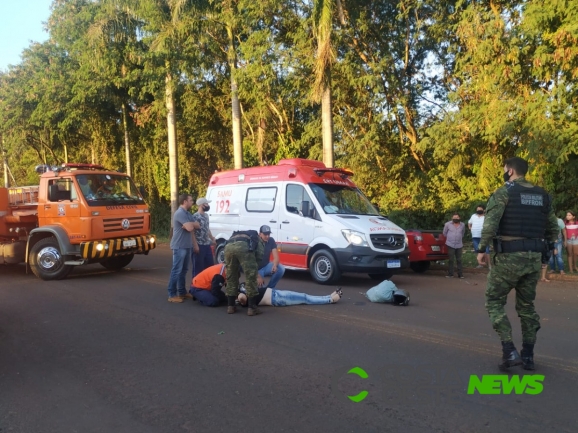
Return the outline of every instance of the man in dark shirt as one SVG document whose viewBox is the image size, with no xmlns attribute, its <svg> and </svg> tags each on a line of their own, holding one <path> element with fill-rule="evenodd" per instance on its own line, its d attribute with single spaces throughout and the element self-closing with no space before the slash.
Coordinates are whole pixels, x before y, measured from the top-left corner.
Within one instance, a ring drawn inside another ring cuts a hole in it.
<svg viewBox="0 0 578 433">
<path fill-rule="evenodd" d="M 258 273 L 262 279 L 266 276 L 272 276 L 266 287 L 273 289 L 282 277 L 283 277 L 285 270 L 284 266 L 279 263 L 279 254 L 277 250 L 277 245 L 274 239 L 270 236 L 271 230 L 269 226 L 265 225 L 260 227 L 259 236 L 265 244 L 263 258 L 259 266 Z M 271 254 L 273 255 L 273 262 L 269 261 Z"/>
</svg>

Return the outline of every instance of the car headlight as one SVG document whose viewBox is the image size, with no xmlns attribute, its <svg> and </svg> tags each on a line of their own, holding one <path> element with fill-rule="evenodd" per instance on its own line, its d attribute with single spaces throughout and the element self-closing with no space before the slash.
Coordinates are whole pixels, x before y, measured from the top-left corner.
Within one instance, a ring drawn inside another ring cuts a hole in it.
<svg viewBox="0 0 578 433">
<path fill-rule="evenodd" d="M 350 244 L 357 246 L 368 246 L 364 233 L 359 232 L 351 230 L 342 230 L 343 235 Z"/>
</svg>

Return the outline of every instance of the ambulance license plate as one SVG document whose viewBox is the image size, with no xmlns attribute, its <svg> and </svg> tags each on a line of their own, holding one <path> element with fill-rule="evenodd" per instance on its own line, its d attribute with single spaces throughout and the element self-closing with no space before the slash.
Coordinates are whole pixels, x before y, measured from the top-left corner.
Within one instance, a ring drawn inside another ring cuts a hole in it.
<svg viewBox="0 0 578 433">
<path fill-rule="evenodd" d="M 401 263 L 400 260 L 387 260 L 387 268 L 399 268 L 401 267 Z"/>
<path fill-rule="evenodd" d="M 123 243 L 123 247 L 125 248 L 132 247 L 136 246 L 136 240 L 134 239 L 130 240 L 124 240 Z"/>
<path fill-rule="evenodd" d="M 440 251 L 440 246 L 431 246 L 433 252 L 434 251 Z"/>
</svg>

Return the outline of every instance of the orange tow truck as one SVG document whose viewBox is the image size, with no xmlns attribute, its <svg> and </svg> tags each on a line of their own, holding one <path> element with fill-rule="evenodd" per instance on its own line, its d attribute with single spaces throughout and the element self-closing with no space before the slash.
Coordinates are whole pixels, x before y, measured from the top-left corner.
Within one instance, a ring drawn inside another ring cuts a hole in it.
<svg viewBox="0 0 578 433">
<path fill-rule="evenodd" d="M 107 269 L 118 270 L 128 265 L 136 254 L 148 254 L 156 245 L 156 237 L 150 234 L 151 220 L 148 207 L 142 195 L 129 176 L 94 164 L 64 164 L 56 167 L 41 165 L 36 167 L 36 172 L 40 174 L 40 184 L 36 186 L 0 188 L 0 264 L 14 264 L 26 262 L 36 276 L 44 280 L 64 279 L 75 266 L 94 263 L 99 263 Z"/>
</svg>

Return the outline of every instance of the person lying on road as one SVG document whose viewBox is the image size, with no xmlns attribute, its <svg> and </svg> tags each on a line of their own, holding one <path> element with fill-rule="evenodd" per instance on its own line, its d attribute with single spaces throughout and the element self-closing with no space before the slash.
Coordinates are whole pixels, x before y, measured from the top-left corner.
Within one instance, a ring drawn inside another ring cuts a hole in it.
<svg viewBox="0 0 578 433">
<path fill-rule="evenodd" d="M 338 303 L 344 292 L 339 288 L 329 295 L 323 296 L 315 296 L 303 293 L 262 287 L 264 288 L 258 288 L 259 294 L 256 299 L 256 305 L 261 306 L 274 306 L 279 307 L 303 304 L 313 305 L 330 304 Z M 240 292 L 237 298 L 237 302 L 242 306 L 246 306 L 247 302 L 247 296 L 244 289 L 244 285 L 241 285 Z"/>
</svg>

